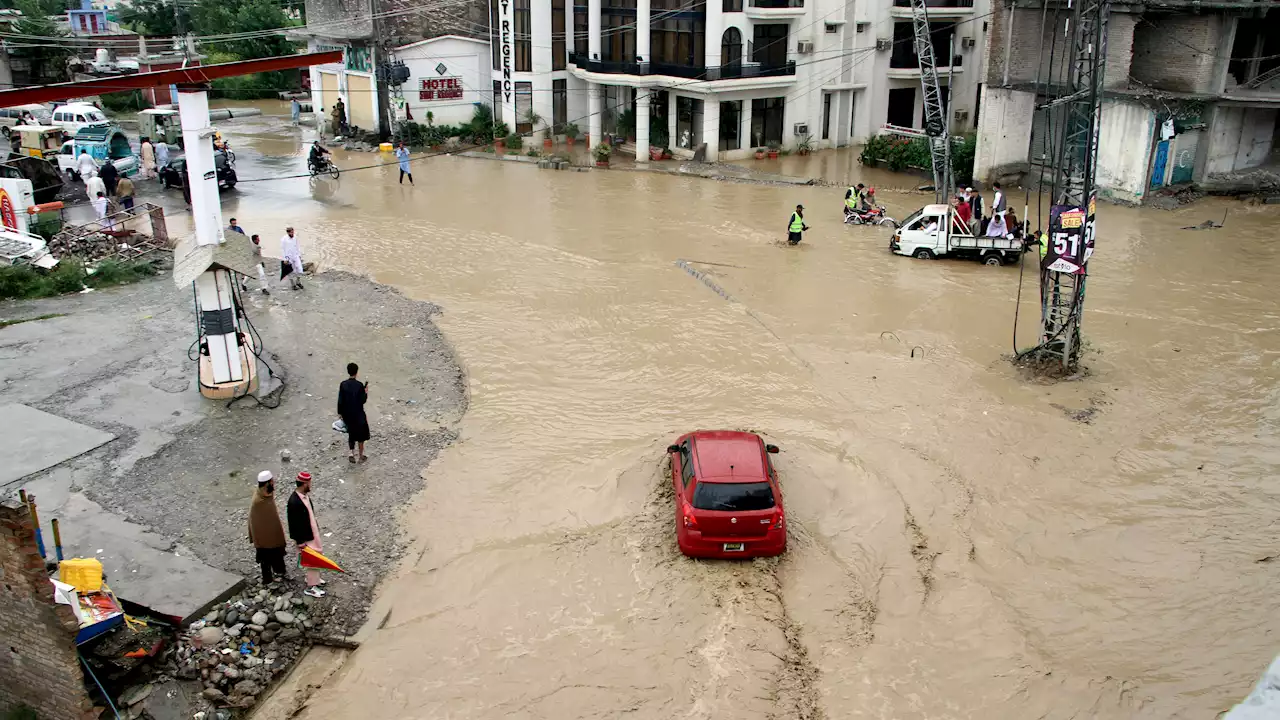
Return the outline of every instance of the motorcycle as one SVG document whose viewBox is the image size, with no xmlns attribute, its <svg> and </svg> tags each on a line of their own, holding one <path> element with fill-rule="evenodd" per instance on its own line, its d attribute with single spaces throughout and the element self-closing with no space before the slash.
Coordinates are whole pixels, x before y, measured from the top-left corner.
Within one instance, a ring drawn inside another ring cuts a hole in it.
<svg viewBox="0 0 1280 720">
<path fill-rule="evenodd" d="M 317 159 L 308 159 L 308 169 L 312 177 L 315 177 L 319 175 L 328 174 L 334 179 L 338 179 L 340 172 L 338 167 L 331 162 L 327 156 L 322 155 Z"/>
<path fill-rule="evenodd" d="M 893 228 L 898 228 L 898 223 L 894 218 L 887 216 L 885 206 L 877 204 L 869 210 L 856 210 L 844 209 L 844 223 L 855 225 L 887 225 Z"/>
</svg>

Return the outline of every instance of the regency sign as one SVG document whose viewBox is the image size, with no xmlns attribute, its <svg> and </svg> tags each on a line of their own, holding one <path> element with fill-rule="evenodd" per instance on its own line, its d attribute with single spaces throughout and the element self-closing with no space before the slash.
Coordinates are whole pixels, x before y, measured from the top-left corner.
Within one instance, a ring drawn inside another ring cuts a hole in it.
<svg viewBox="0 0 1280 720">
<path fill-rule="evenodd" d="M 502 75 L 502 92 L 504 104 L 510 104 L 512 100 L 513 83 L 512 78 L 512 65 L 513 45 L 511 0 L 497 0 L 499 4 Z"/>
</svg>

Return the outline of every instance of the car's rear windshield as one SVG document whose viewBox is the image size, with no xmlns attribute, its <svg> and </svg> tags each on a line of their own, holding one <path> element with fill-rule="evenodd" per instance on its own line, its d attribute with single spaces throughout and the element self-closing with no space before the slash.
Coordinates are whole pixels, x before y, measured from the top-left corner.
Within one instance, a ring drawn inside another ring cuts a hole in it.
<svg viewBox="0 0 1280 720">
<path fill-rule="evenodd" d="M 698 484 L 693 497 L 693 507 L 698 509 L 722 511 L 748 511 L 769 509 L 775 507 L 775 498 L 768 482 L 746 483 L 722 483 L 704 482 Z"/>
</svg>

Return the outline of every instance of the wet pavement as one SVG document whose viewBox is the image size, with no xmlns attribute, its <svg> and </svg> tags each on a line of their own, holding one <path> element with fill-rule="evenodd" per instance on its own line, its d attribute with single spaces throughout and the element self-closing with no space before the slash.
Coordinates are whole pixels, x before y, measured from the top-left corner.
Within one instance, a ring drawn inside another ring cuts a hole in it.
<svg viewBox="0 0 1280 720">
<path fill-rule="evenodd" d="M 309 703 L 300 718 L 507 718 L 1208 717 L 1242 697 L 1277 650 L 1276 514 L 1278 334 L 1271 282 L 1280 261 L 1276 209 L 1206 201 L 1172 212 L 1103 207 L 1084 320 L 1089 375 L 1073 382 L 1043 385 L 1008 364 L 1021 281 L 1017 345 L 1035 341 L 1037 283 L 1017 268 L 893 257 L 885 230 L 842 225 L 834 188 L 763 186 L 634 172 L 551 172 L 530 165 L 439 157 L 415 164 L 416 187 L 397 184 L 395 167 L 345 171 L 338 181 L 264 178 L 300 173 L 310 135 L 274 118 L 240 120 L 224 129 L 240 156 L 241 185 L 223 202 L 273 255 L 283 226 L 296 226 L 305 260 L 364 274 L 445 308 L 440 324 L 468 371 L 471 401 L 459 438 L 426 469 L 426 487 L 401 520 L 414 545 L 399 573 L 383 585 L 361 648 Z M 676 551 L 662 449 L 682 431 L 718 427 L 756 430 L 783 448 L 777 466 L 791 521 L 791 546 L 781 559 L 734 563 L 685 560 Z M 805 203 L 811 230 L 799 248 L 782 245 L 789 208 Z M 882 190 L 879 199 L 899 218 L 923 204 L 922 196 Z M 821 155 L 783 159 L 767 171 L 804 174 L 789 162 L 826 163 Z M 1226 229 L 1181 231 L 1229 208 Z M 369 165 L 380 155 L 338 153 L 342 168 Z M 915 179 L 894 175 L 877 186 L 911 187 Z"/>
</svg>

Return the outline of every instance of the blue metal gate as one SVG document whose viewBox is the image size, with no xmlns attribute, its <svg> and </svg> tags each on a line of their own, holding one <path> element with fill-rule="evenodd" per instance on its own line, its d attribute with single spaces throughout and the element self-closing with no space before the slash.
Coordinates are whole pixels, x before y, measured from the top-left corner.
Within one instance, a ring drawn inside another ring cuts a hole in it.
<svg viewBox="0 0 1280 720">
<path fill-rule="evenodd" d="M 1163 186 L 1168 161 L 1169 147 L 1169 141 L 1166 140 L 1158 142 L 1154 160 L 1152 164 L 1152 170 L 1150 180 L 1150 188 L 1156 188 Z"/>
</svg>

